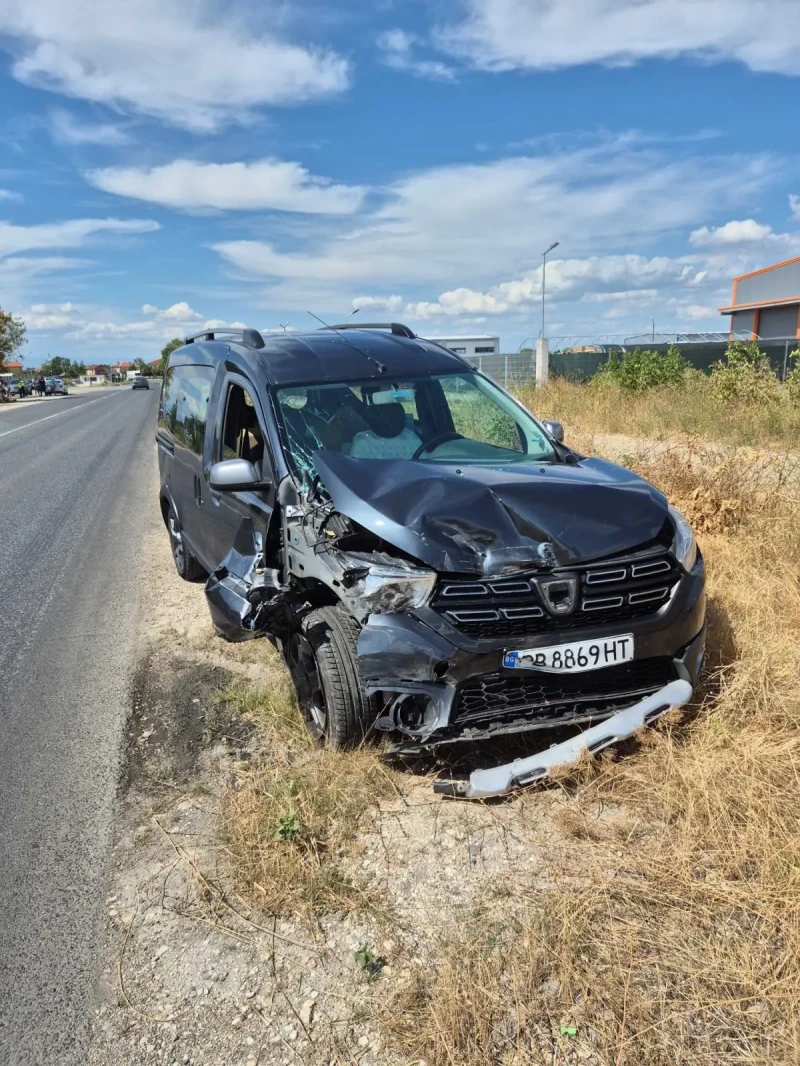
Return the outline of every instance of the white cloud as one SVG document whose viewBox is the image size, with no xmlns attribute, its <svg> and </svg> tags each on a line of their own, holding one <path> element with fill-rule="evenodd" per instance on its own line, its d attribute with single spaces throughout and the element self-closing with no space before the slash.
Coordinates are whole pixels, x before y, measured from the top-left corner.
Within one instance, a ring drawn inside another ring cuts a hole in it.
<svg viewBox="0 0 800 1066">
<path fill-rule="evenodd" d="M 792 218 L 796 220 L 800 220 L 800 196 L 791 193 L 789 197 L 790 209 L 792 213 Z"/>
<path fill-rule="evenodd" d="M 392 69 L 411 73 L 420 77 L 438 81 L 453 81 L 456 75 L 453 68 L 439 60 L 424 60 L 416 57 L 415 50 L 420 43 L 417 37 L 400 29 L 392 29 L 381 34 L 377 40 L 378 49 L 383 53 L 384 63 Z"/>
<path fill-rule="evenodd" d="M 94 342 L 138 340 L 161 344 L 175 336 L 182 336 L 200 331 L 226 328 L 237 329 L 247 328 L 244 323 L 236 321 L 229 322 L 221 319 L 207 319 L 183 300 L 165 309 L 147 303 L 140 309 L 145 318 L 128 321 L 70 316 L 69 325 L 73 328 L 65 334 L 66 338 Z"/>
<path fill-rule="evenodd" d="M 104 191 L 185 210 L 226 209 L 278 210 L 322 214 L 350 214 L 358 209 L 366 191 L 363 187 L 337 184 L 311 174 L 298 163 L 265 158 L 253 163 L 202 163 L 189 160 L 177 160 L 165 165 L 148 168 L 111 168 L 92 171 L 87 174 L 88 180 Z"/>
<path fill-rule="evenodd" d="M 202 320 L 203 316 L 198 312 L 191 308 L 187 302 L 183 301 L 174 304 L 165 309 L 160 309 L 154 305 L 146 304 L 142 306 L 142 314 L 155 316 L 162 321 L 167 321 L 171 320 L 183 322 L 191 322 Z"/>
<path fill-rule="evenodd" d="M 465 17 L 438 32 L 439 45 L 483 70 L 556 69 L 590 63 L 622 65 L 648 59 L 686 57 L 706 62 L 739 61 L 753 70 L 800 75 L 800 6 L 793 0 L 593 0 L 462 0 Z"/>
<path fill-rule="evenodd" d="M 342 222 L 306 237 L 296 234 L 291 247 L 284 248 L 279 241 L 237 240 L 219 242 L 213 247 L 242 275 L 269 280 L 271 305 L 289 309 L 322 308 L 321 296 L 338 308 L 358 290 L 402 285 L 410 300 L 430 301 L 429 291 L 453 293 L 446 306 L 484 314 L 484 303 L 470 293 L 487 294 L 511 306 L 519 298 L 515 291 L 493 292 L 497 277 L 511 277 L 522 290 L 533 288 L 542 250 L 557 238 L 576 263 L 597 253 L 649 247 L 665 235 L 682 235 L 706 219 L 754 197 L 783 175 L 784 163 L 764 157 L 715 157 L 677 158 L 649 147 L 642 151 L 624 138 L 572 150 L 504 159 L 486 163 L 439 167 L 413 174 L 390 185 L 376 208 L 359 214 L 353 223 Z M 612 292 L 635 287 L 618 278 L 606 287 Z M 488 307 L 489 313 L 498 313 L 497 302 Z"/>
<path fill-rule="evenodd" d="M 204 321 L 202 329 L 206 329 L 211 330 L 227 328 L 232 329 L 244 329 L 248 328 L 245 323 L 237 321 L 229 322 L 219 319 L 212 319 Z"/>
<path fill-rule="evenodd" d="M 160 229 L 156 222 L 144 220 L 122 220 L 109 218 L 105 219 L 89 219 L 21 226 L 0 221 L 0 258 L 22 252 L 83 246 L 91 237 L 102 233 L 124 235 L 147 233 Z"/>
<path fill-rule="evenodd" d="M 0 257 L 0 283 L 2 287 L 4 303 L 8 301 L 8 293 L 15 286 L 22 286 L 26 283 L 56 271 L 76 268 L 83 265 L 81 260 L 63 257 L 52 257 L 42 256 L 38 257 L 12 256 L 5 258 Z"/>
<path fill-rule="evenodd" d="M 0 189 L 0 201 L 21 201 L 23 198 L 21 194 L 5 189 Z"/>
<path fill-rule="evenodd" d="M 11 73 L 21 82 L 47 90 L 140 113 L 195 130 L 214 130 L 229 121 L 245 119 L 258 107 L 302 102 L 342 91 L 349 82 L 348 62 L 332 52 L 286 42 L 274 33 L 282 12 L 276 0 L 253 6 L 241 0 L 220 8 L 210 0 L 130 0 L 123 4 L 97 0 L 2 0 L 0 7 L 0 32 L 13 41 L 14 60 Z"/>
<path fill-rule="evenodd" d="M 683 306 L 681 310 L 684 317 L 694 320 L 709 319 L 713 320 L 718 319 L 719 315 L 718 309 L 712 306 L 706 305 L 689 304 Z"/>
<path fill-rule="evenodd" d="M 35 304 L 30 306 L 30 311 L 37 314 L 60 313 L 65 313 L 69 314 L 75 310 L 75 306 L 70 302 L 54 305 L 40 304 Z"/>
<path fill-rule="evenodd" d="M 61 330 L 73 325 L 77 320 L 78 311 L 74 304 L 70 302 L 59 304 L 34 304 L 20 312 L 28 330 L 47 332 Z"/>
<path fill-rule="evenodd" d="M 129 142 L 129 137 L 124 130 L 114 124 L 96 123 L 86 123 L 79 120 L 69 112 L 62 109 L 57 109 L 52 112 L 49 119 L 49 127 L 54 140 L 62 144 L 72 144 L 76 145 L 93 144 L 111 146 L 123 145 Z"/>
<path fill-rule="evenodd" d="M 387 296 L 361 296 L 357 297 L 352 300 L 352 308 L 361 311 L 371 309 L 375 309 L 384 310 L 388 312 L 395 312 L 400 310 L 404 305 L 403 297 L 399 295 L 389 295 Z"/>
<path fill-rule="evenodd" d="M 547 267 L 547 293 L 550 301 L 581 300 L 593 303 L 644 303 L 658 297 L 660 289 L 654 286 L 690 286 L 698 283 L 698 268 L 690 259 L 651 258 L 631 254 L 611 256 L 596 256 L 583 259 L 551 260 Z M 501 315 L 513 310 L 523 310 L 539 303 L 541 299 L 542 271 L 541 266 L 515 279 L 498 283 L 485 293 L 464 288 L 442 293 L 436 302 L 422 302 L 408 305 L 406 311 L 411 317 L 426 320 L 443 316 L 452 317 L 474 314 Z"/>
<path fill-rule="evenodd" d="M 781 239 L 781 235 L 774 234 L 771 226 L 760 224 L 751 218 L 744 220 L 732 220 L 719 227 L 711 228 L 704 226 L 690 233 L 690 243 L 697 247 L 708 247 L 734 245 L 761 242 L 767 240 Z"/>
</svg>

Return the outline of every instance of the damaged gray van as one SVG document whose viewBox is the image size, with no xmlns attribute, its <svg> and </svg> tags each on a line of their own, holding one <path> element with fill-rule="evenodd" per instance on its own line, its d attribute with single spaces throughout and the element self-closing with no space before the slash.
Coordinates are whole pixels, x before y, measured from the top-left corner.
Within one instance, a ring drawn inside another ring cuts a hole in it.
<svg viewBox="0 0 800 1066">
<path fill-rule="evenodd" d="M 501 794 L 628 735 L 690 697 L 703 661 L 705 637 L 705 577 L 702 557 L 687 521 L 656 488 L 623 466 L 579 454 L 564 443 L 560 424 L 540 420 L 458 355 L 394 322 L 263 336 L 254 330 L 204 332 L 172 353 L 163 380 L 157 432 L 161 506 L 177 570 L 186 580 L 203 577 L 213 625 L 229 641 L 269 637 L 283 655 L 296 686 L 298 706 L 312 735 L 334 747 L 353 746 L 375 731 L 390 733 L 398 753 L 426 753 L 445 745 L 567 725 L 584 727 L 568 740 L 444 787 L 472 797 Z"/>
</svg>

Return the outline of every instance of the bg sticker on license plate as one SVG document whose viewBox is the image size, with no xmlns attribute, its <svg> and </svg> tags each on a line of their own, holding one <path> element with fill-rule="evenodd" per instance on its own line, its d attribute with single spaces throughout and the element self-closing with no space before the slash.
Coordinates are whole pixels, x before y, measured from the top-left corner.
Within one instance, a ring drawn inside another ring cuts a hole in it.
<svg viewBox="0 0 800 1066">
<path fill-rule="evenodd" d="M 503 666 L 512 669 L 528 669 L 562 673 L 575 673 L 608 667 L 633 660 L 634 654 L 634 639 L 632 633 L 601 639 L 580 641 L 534 649 L 506 651 L 503 657 Z"/>
</svg>

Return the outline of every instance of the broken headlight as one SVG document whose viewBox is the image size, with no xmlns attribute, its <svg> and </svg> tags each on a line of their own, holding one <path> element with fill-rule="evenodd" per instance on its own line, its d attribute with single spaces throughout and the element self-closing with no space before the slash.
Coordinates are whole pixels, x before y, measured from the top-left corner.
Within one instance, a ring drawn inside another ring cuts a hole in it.
<svg viewBox="0 0 800 1066">
<path fill-rule="evenodd" d="M 675 533 L 671 549 L 673 554 L 686 571 L 692 571 L 697 558 L 697 545 L 692 529 L 684 515 L 676 508 L 670 504 L 669 511 L 675 526 Z"/>
<path fill-rule="evenodd" d="M 422 606 L 431 595 L 436 579 L 435 572 L 407 565 L 378 562 L 364 565 L 367 560 L 363 555 L 352 553 L 345 557 L 350 566 L 346 568 L 344 585 L 348 587 L 351 595 L 357 596 L 363 605 L 370 613 L 383 614 Z"/>
</svg>

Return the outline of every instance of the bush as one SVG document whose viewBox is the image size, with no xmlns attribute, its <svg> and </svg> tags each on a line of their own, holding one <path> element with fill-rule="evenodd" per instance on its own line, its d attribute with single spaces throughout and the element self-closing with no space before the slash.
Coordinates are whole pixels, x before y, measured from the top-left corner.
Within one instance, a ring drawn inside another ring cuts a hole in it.
<svg viewBox="0 0 800 1066">
<path fill-rule="evenodd" d="M 766 355 L 759 348 L 757 342 L 732 341 L 728 347 L 724 361 L 719 361 L 712 366 L 711 379 L 714 390 L 720 398 L 726 401 L 765 403 L 774 403 L 780 399 L 780 385 Z"/>
<path fill-rule="evenodd" d="M 639 392 L 662 386 L 682 386 L 689 365 L 676 346 L 670 345 L 666 353 L 650 350 L 635 349 L 631 351 L 625 351 L 621 359 L 615 352 L 598 372 L 595 377 L 601 385 L 607 383 L 617 385 L 626 391 Z"/>
<path fill-rule="evenodd" d="M 789 373 L 785 383 L 787 396 L 792 406 L 800 406 L 800 347 L 791 352 L 789 357 L 792 362 L 792 368 Z"/>
</svg>

